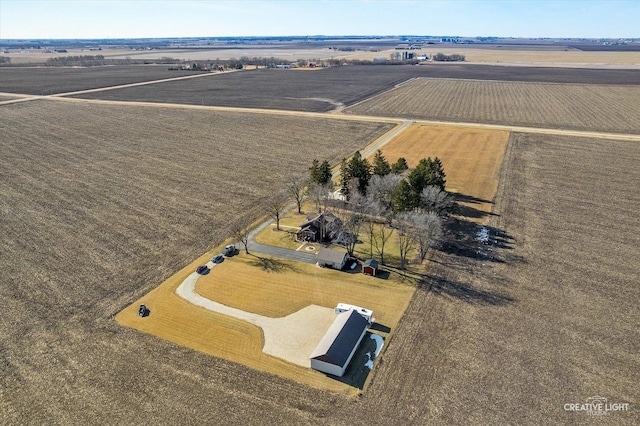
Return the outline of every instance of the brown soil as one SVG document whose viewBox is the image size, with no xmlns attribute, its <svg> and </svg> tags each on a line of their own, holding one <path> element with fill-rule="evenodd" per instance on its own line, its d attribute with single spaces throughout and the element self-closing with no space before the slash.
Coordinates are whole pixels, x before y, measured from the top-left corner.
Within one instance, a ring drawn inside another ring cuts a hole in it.
<svg viewBox="0 0 640 426">
<path fill-rule="evenodd" d="M 395 89 L 348 108 L 344 112 L 356 114 L 435 120 L 501 124 L 505 125 L 628 133 L 637 133 L 640 120 L 640 86 L 616 86 L 569 84 L 518 83 L 502 81 L 480 81 L 437 79 L 415 79 Z"/>
</svg>

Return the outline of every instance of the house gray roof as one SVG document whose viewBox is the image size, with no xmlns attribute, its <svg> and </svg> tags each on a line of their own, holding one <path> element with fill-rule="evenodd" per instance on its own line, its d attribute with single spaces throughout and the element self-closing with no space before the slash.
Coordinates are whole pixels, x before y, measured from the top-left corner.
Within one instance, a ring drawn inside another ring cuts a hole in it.
<svg viewBox="0 0 640 426">
<path fill-rule="evenodd" d="M 368 326 L 367 320 L 355 311 L 351 310 L 337 315 L 336 319 L 310 356 L 311 359 L 315 359 L 342 367 L 346 362 L 354 347 L 358 342 Z"/>
<path fill-rule="evenodd" d="M 341 223 L 340 219 L 330 212 L 327 211 L 322 213 L 307 217 L 307 221 L 300 225 L 300 228 L 303 228 L 307 226 L 312 225 L 319 227 L 321 223 L 329 227 L 333 226 L 333 224 L 337 224 Z"/>
<path fill-rule="evenodd" d="M 323 247 L 318 250 L 317 257 L 318 262 L 333 263 L 341 264 L 343 261 L 345 256 L 347 256 L 347 253 L 326 248 L 327 247 Z"/>
</svg>

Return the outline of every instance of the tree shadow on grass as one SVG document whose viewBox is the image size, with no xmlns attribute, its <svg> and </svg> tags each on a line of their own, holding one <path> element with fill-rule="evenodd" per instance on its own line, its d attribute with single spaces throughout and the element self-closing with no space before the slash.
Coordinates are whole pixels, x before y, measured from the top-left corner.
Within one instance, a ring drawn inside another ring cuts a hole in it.
<svg viewBox="0 0 640 426">
<path fill-rule="evenodd" d="M 461 202 L 476 204 L 485 203 L 493 204 L 493 202 L 489 200 L 484 199 L 461 193 L 456 193 L 455 192 L 454 197 L 456 201 Z"/>
<path fill-rule="evenodd" d="M 470 284 L 461 282 L 456 282 L 440 277 L 430 276 L 426 276 L 424 280 L 421 282 L 420 287 L 432 293 L 443 296 L 448 296 L 465 302 L 473 305 L 484 306 L 505 306 L 514 303 L 516 300 L 506 294 L 489 291 L 475 288 Z"/>
<path fill-rule="evenodd" d="M 252 254 L 249 255 L 255 257 L 255 260 L 249 260 L 248 263 L 251 266 L 258 267 L 265 271 L 278 273 L 282 272 L 289 271 L 297 272 L 298 270 L 293 263 L 282 259 L 271 258 L 267 257 L 262 257 Z"/>
<path fill-rule="evenodd" d="M 454 194 L 455 203 L 452 209 L 452 213 L 463 218 L 476 219 L 481 219 L 490 216 L 494 216 L 497 214 L 479 209 L 473 206 L 474 205 L 484 204 L 493 205 L 492 201 L 460 193 Z"/>
<path fill-rule="evenodd" d="M 496 214 L 491 212 L 487 212 L 473 207 L 468 205 L 462 204 L 457 204 L 454 209 L 453 213 L 462 217 L 476 219 L 481 219 L 490 216 L 496 216 Z"/>
</svg>

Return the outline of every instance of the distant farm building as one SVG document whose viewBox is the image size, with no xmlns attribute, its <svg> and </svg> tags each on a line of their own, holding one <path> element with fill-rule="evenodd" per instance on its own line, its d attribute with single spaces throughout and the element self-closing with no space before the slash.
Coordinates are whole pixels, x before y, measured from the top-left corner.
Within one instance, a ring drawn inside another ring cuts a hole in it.
<svg viewBox="0 0 640 426">
<path fill-rule="evenodd" d="M 338 236 L 342 227 L 342 221 L 329 211 L 309 217 L 307 221 L 301 225 L 299 230 L 296 234 L 296 240 L 301 241 L 316 242 L 333 240 Z"/>
<path fill-rule="evenodd" d="M 324 336 L 310 356 L 312 369 L 336 376 L 341 377 L 343 376 L 368 327 L 368 321 L 354 310 L 350 310 L 339 314 Z"/>
<path fill-rule="evenodd" d="M 362 270 L 363 274 L 369 275 L 372 276 L 376 276 L 376 275 L 378 268 L 378 262 L 373 259 L 369 259 L 364 262 Z"/>
<path fill-rule="evenodd" d="M 317 254 L 317 262 L 319 266 L 326 267 L 330 267 L 334 269 L 341 270 L 345 265 L 348 258 L 348 253 L 321 247 Z"/>
</svg>

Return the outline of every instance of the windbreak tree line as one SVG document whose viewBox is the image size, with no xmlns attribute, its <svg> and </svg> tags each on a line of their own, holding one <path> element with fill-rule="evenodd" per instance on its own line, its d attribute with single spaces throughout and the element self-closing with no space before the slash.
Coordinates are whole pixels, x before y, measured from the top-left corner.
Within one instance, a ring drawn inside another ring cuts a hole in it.
<svg viewBox="0 0 640 426">
<path fill-rule="evenodd" d="M 404 177 L 399 180 L 395 179 L 396 186 L 390 198 L 388 192 L 385 196 L 389 202 L 389 207 L 396 213 L 414 210 L 421 207 L 421 194 L 424 189 L 431 186 L 436 187 L 441 191 L 445 192 L 446 176 L 441 160 L 436 156 L 433 160 L 429 157 L 420 160 L 417 166 Z M 371 165 L 367 159 L 362 157 L 358 150 L 349 160 L 343 158 L 340 169 L 340 190 L 347 200 L 351 199 L 355 188 L 360 195 L 367 196 L 370 182 L 373 176 L 403 175 L 409 169 L 405 158 L 400 157 L 392 166 L 386 159 L 380 150 L 376 150 Z M 378 189 L 379 179 L 374 186 Z"/>
<path fill-rule="evenodd" d="M 400 269 L 404 269 L 412 253 L 420 263 L 426 258 L 428 250 L 442 239 L 444 222 L 453 208 L 453 197 L 445 191 L 446 177 L 441 159 L 422 158 L 413 170 L 409 170 L 406 159 L 400 157 L 393 165 L 388 162 L 379 149 L 374 155 L 371 163 L 357 151 L 350 159 L 342 159 L 340 166 L 340 191 L 344 198 L 339 210 L 344 224 L 343 232 L 349 236 L 345 246 L 352 257 L 359 237 L 363 231 L 368 235 L 370 257 L 378 257 L 381 263 L 385 265 L 385 251 L 389 241 L 396 241 L 400 255 Z M 314 159 L 310 168 L 308 196 L 312 197 L 319 212 L 327 209 L 333 188 L 329 164 Z"/>
</svg>

